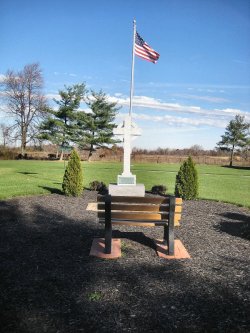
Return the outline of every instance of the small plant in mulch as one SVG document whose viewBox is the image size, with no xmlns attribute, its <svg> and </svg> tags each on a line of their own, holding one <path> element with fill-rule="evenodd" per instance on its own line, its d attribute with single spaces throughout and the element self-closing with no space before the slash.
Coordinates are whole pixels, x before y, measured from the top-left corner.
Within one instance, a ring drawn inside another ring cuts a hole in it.
<svg viewBox="0 0 250 333">
<path fill-rule="evenodd" d="M 151 192 L 152 194 L 165 195 L 167 190 L 167 187 L 164 185 L 154 185 L 151 190 Z"/>
<path fill-rule="evenodd" d="M 108 192 L 106 184 L 100 181 L 95 180 L 91 182 L 90 181 L 89 186 L 90 190 L 95 191 L 96 191 L 100 194 L 106 194 Z"/>
<path fill-rule="evenodd" d="M 121 243 L 121 255 L 122 257 L 126 257 L 126 253 L 127 253 L 129 247 L 127 243 L 122 240 Z"/>
<path fill-rule="evenodd" d="M 175 196 L 180 197 L 186 200 L 190 200 L 194 199 L 198 197 L 198 175 L 195 164 L 190 156 L 189 156 L 187 160 L 183 162 L 177 175 L 176 174 L 175 192 Z"/>
<path fill-rule="evenodd" d="M 76 196 L 74 197 L 80 196 L 83 190 L 83 179 L 82 168 L 80 158 L 76 150 L 73 150 L 70 156 L 70 158 L 67 166 L 65 171 L 62 185 L 63 193 L 67 196 Z"/>
<path fill-rule="evenodd" d="M 93 292 L 89 294 L 88 295 L 88 300 L 91 301 L 100 301 L 102 298 L 103 297 L 101 293 L 99 292 Z"/>
</svg>

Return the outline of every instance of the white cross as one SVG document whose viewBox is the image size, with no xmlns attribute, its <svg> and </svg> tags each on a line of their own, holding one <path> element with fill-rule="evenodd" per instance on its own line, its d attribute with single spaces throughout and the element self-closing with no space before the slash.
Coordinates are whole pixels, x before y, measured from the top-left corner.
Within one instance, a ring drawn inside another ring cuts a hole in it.
<svg viewBox="0 0 250 333">
<path fill-rule="evenodd" d="M 130 169 L 131 165 L 131 141 L 136 137 L 141 135 L 141 131 L 136 124 L 132 122 L 132 120 L 131 115 L 127 115 L 123 123 L 113 130 L 113 134 L 119 136 L 123 136 L 124 148 L 123 170 L 122 177 L 136 177 L 134 176 L 133 176 Z M 118 178 L 119 180 L 119 175 Z"/>
</svg>

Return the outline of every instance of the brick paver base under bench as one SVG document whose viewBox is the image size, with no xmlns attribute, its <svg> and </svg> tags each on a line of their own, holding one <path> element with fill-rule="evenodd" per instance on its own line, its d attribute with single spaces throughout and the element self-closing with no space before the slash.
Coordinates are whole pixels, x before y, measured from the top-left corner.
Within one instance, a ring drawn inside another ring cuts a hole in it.
<svg viewBox="0 0 250 333">
<path fill-rule="evenodd" d="M 91 249 L 90 254 L 91 256 L 95 256 L 100 258 L 109 259 L 115 259 L 121 257 L 121 240 L 119 239 L 112 239 L 112 250 L 111 254 L 105 254 L 104 251 L 105 247 L 104 238 L 94 238 Z M 167 254 L 167 246 L 163 244 L 161 240 L 157 240 L 155 241 L 156 245 L 156 250 L 157 254 L 160 258 L 171 259 L 190 259 L 190 256 L 184 246 L 180 240 L 175 240 L 174 243 L 175 251 L 175 255 L 171 256 Z"/>
<path fill-rule="evenodd" d="M 109 254 L 104 253 L 105 246 L 105 242 L 104 238 L 94 238 L 92 244 L 91 248 L 90 253 L 91 256 L 95 256 L 100 258 L 109 259 L 115 259 L 121 257 L 121 240 L 119 239 L 112 239 L 112 252 Z"/>
<path fill-rule="evenodd" d="M 189 259 L 191 258 L 189 254 L 180 240 L 175 240 L 174 243 L 174 255 L 168 255 L 167 249 L 168 249 L 167 245 L 164 245 L 162 240 L 155 240 L 156 248 L 157 255 L 161 258 L 170 259 Z"/>
</svg>

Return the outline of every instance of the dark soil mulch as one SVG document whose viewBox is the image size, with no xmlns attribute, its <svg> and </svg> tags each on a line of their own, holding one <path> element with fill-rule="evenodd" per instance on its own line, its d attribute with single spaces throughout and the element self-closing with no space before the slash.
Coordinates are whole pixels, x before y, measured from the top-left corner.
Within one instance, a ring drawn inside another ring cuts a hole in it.
<svg viewBox="0 0 250 333">
<path fill-rule="evenodd" d="M 250 332 L 249 266 L 250 250 L 249 231 L 250 211 L 233 205 L 208 201 L 193 201 L 185 202 L 181 227 L 176 230 L 176 238 L 181 240 L 191 255 L 192 260 L 165 260 L 157 257 L 153 244 L 149 237 L 161 239 L 163 228 L 131 228 L 121 227 L 113 236 L 122 238 L 122 258 L 115 260 L 104 260 L 88 256 L 93 238 L 103 236 L 103 225 L 98 224 L 96 213 L 85 210 L 87 203 L 96 201 L 96 192 L 87 192 L 80 198 L 69 198 L 56 194 L 45 196 L 24 197 L 0 202 L 0 241 L 0 332 L 18 332 L 27 333 L 56 332 L 60 333 L 85 332 Z"/>
</svg>

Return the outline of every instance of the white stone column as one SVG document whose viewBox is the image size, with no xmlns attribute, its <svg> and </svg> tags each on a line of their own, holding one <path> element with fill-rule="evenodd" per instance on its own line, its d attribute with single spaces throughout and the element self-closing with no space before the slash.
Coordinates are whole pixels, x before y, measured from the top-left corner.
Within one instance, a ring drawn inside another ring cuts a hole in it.
<svg viewBox="0 0 250 333">
<path fill-rule="evenodd" d="M 123 171 L 122 176 L 126 177 L 130 177 L 132 175 L 131 170 L 131 118 L 132 117 L 128 116 L 125 118 L 124 127 L 124 150 L 123 167 Z"/>
<path fill-rule="evenodd" d="M 131 149 L 132 151 L 131 142 L 134 137 L 141 135 L 141 131 L 137 126 L 136 124 L 132 123 L 132 119 L 131 115 L 127 115 L 124 120 L 123 124 L 120 125 L 113 131 L 114 135 L 122 136 L 123 138 L 124 155 L 123 160 L 123 171 L 122 175 L 118 175 L 118 185 L 136 185 L 136 176 L 131 174 Z"/>
</svg>

